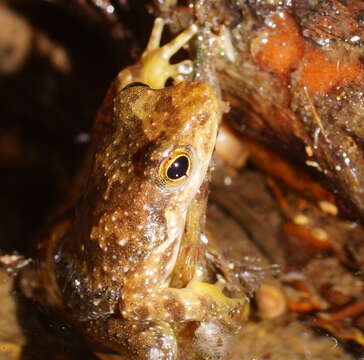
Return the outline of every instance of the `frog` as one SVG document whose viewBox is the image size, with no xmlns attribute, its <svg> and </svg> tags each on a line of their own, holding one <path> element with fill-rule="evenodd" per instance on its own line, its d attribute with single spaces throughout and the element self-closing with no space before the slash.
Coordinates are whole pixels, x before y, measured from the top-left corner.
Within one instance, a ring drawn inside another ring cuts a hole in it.
<svg viewBox="0 0 364 360">
<path fill-rule="evenodd" d="M 110 87 L 95 121 L 95 134 L 92 144 L 83 187 L 74 210 L 55 224 L 38 246 L 38 256 L 32 276 L 33 290 L 29 296 L 63 316 L 93 343 L 129 358 L 173 360 L 181 358 L 177 333 L 178 324 L 184 324 L 216 320 L 227 326 L 236 327 L 247 317 L 248 302 L 245 297 L 232 298 L 224 293 L 225 280 L 219 275 L 213 282 L 209 279 L 201 256 L 197 256 L 189 269 L 191 274 L 184 283 L 172 282 L 177 261 L 181 269 L 180 250 L 186 237 L 186 227 L 189 210 L 196 207 L 196 201 L 206 181 L 215 144 L 221 113 L 217 96 L 208 84 L 185 79 L 186 70 L 192 63 L 188 60 L 178 64 L 170 64 L 170 58 L 196 34 L 197 27 L 192 25 L 164 46 L 159 46 L 165 21 L 156 19 L 150 40 L 139 62 L 120 72 Z M 206 244 L 194 233 L 194 251 L 204 255 Z M 173 86 L 164 86 L 170 77 L 174 80 Z"/>
</svg>

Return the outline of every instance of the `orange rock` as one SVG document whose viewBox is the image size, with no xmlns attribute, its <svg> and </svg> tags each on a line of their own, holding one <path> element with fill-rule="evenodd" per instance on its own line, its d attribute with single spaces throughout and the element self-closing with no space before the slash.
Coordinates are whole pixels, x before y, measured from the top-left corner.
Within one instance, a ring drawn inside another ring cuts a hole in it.
<svg viewBox="0 0 364 360">
<path fill-rule="evenodd" d="M 325 94 L 334 86 L 347 86 L 353 83 L 358 83 L 364 80 L 364 68 L 360 61 L 356 61 L 346 56 L 338 57 L 334 59 L 330 58 L 329 52 L 318 48 L 307 47 L 305 53 L 305 58 L 299 71 L 299 86 L 306 86 L 309 93 L 318 93 Z"/>
<path fill-rule="evenodd" d="M 304 41 L 299 32 L 297 25 L 292 17 L 286 11 L 280 11 L 275 13 L 266 21 L 267 27 L 261 32 L 257 36 L 252 43 L 252 51 L 256 61 L 261 68 L 268 70 L 280 75 L 284 75 L 293 70 L 302 57 L 304 48 Z"/>
</svg>

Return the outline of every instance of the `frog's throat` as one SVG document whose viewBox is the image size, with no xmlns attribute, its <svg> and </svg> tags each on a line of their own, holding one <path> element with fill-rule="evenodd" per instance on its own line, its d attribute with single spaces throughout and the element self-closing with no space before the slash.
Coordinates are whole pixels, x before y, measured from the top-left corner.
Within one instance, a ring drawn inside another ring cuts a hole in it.
<svg viewBox="0 0 364 360">
<path fill-rule="evenodd" d="M 185 228 L 187 209 L 181 212 L 170 209 L 165 211 L 165 217 L 167 228 L 167 238 L 165 242 L 158 247 L 157 251 L 158 257 L 162 257 L 163 253 L 169 249 L 170 253 L 170 256 L 168 256 L 168 263 L 165 268 L 166 270 L 164 278 L 164 285 L 168 285 L 170 280 L 171 275 L 177 262 L 177 258 L 181 244 L 182 236 Z"/>
</svg>

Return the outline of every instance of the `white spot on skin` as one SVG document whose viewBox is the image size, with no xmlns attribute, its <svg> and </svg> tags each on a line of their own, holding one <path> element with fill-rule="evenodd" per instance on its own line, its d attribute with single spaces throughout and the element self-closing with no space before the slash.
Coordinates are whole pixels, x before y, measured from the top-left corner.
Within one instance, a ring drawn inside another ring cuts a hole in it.
<svg viewBox="0 0 364 360">
<path fill-rule="evenodd" d="M 227 175 L 224 179 L 224 183 L 226 186 L 230 186 L 232 183 L 232 178 L 228 176 Z"/>
<path fill-rule="evenodd" d="M 170 231 L 170 233 L 172 236 L 176 236 L 178 234 L 179 230 L 177 227 L 173 227 Z"/>
<path fill-rule="evenodd" d="M 200 239 L 203 244 L 208 244 L 208 240 L 207 236 L 203 233 L 200 234 Z"/>
<path fill-rule="evenodd" d="M 117 243 L 119 246 L 125 246 L 127 241 L 125 240 L 127 239 L 121 238 L 123 239 L 119 239 Z"/>
</svg>

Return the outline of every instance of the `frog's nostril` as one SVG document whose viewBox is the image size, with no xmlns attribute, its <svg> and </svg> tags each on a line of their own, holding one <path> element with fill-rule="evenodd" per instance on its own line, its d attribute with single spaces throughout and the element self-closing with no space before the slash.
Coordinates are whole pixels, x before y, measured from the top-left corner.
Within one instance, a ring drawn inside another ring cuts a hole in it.
<svg viewBox="0 0 364 360">
<path fill-rule="evenodd" d="M 174 82 L 172 77 L 170 77 L 166 80 L 165 85 L 165 87 L 168 87 L 173 86 Z"/>
</svg>

